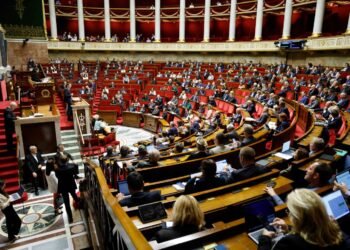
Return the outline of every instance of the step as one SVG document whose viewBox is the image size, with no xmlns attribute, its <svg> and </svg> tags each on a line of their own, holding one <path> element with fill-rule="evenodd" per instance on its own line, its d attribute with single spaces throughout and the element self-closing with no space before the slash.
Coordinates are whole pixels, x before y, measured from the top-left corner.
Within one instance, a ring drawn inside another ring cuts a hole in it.
<svg viewBox="0 0 350 250">
<path fill-rule="evenodd" d="M 17 162 L 17 157 L 14 155 L 11 155 L 7 156 L 0 156 L 0 163 L 3 162 L 7 162 L 9 161 L 13 162 Z"/>
<path fill-rule="evenodd" d="M 11 194 L 17 192 L 19 189 L 19 185 L 17 184 L 18 185 L 8 186 L 8 183 L 5 189 L 8 194 Z"/>
<path fill-rule="evenodd" d="M 77 135 L 73 134 L 74 135 L 65 135 L 61 136 L 62 141 L 69 140 L 74 139 L 72 138 L 77 138 Z M 66 131 L 64 130 L 60 132 Z"/>
<path fill-rule="evenodd" d="M 78 146 L 72 146 L 68 147 L 65 147 L 65 151 L 69 152 L 70 151 L 75 150 L 79 150 L 80 152 L 80 147 Z"/>
<path fill-rule="evenodd" d="M 75 134 L 75 131 L 73 130 L 64 130 L 66 131 L 61 131 L 61 135 Z"/>
<path fill-rule="evenodd" d="M 8 178 L 4 179 L 7 187 L 16 186 L 18 187 L 19 179 L 18 177 L 10 177 L 12 178 Z"/>
<path fill-rule="evenodd" d="M 7 170 L 3 171 L 5 170 L 0 171 L 0 177 L 1 179 L 5 179 L 9 178 L 14 177 L 18 178 L 19 174 L 18 170 L 14 169 L 12 170 Z"/>
<path fill-rule="evenodd" d="M 64 140 L 66 141 L 62 141 L 63 146 L 64 145 L 73 144 L 75 143 L 76 145 L 78 143 L 77 140 Z"/>
<path fill-rule="evenodd" d="M 0 166 L 0 171 L 1 169 L 0 173 L 2 171 L 4 171 L 4 169 L 11 168 L 16 168 L 17 170 L 18 166 L 18 162 L 16 161 L 17 162 L 13 162 L 1 163 Z"/>
</svg>

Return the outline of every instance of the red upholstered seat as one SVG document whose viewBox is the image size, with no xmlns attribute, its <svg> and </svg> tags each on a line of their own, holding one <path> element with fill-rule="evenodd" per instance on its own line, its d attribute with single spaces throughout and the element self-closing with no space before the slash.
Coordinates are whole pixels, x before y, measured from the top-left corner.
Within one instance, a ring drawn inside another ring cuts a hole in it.
<svg viewBox="0 0 350 250">
<path fill-rule="evenodd" d="M 336 139 L 336 133 L 334 129 L 330 129 L 328 130 L 329 134 L 329 140 L 328 144 L 331 146 L 335 145 Z"/>
</svg>

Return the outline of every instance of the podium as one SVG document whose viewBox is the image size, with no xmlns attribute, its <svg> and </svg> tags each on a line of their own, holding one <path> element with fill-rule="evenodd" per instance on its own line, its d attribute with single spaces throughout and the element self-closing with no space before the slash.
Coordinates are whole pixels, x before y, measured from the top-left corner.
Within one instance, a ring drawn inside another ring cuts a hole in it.
<svg viewBox="0 0 350 250">
<path fill-rule="evenodd" d="M 141 121 L 142 117 L 142 113 L 138 112 L 134 112 L 124 111 L 123 114 L 123 125 L 133 127 L 139 128 L 140 126 Z"/>
<path fill-rule="evenodd" d="M 35 82 L 31 80 L 29 80 L 31 84 L 34 88 L 36 104 L 39 105 L 46 105 L 54 103 L 53 95 L 54 91 L 54 85 L 52 80 L 47 78 L 45 82 Z"/>
<path fill-rule="evenodd" d="M 150 114 L 145 114 L 144 117 L 144 129 L 149 131 L 152 132 L 156 133 L 158 130 L 158 124 L 159 118 L 158 116 L 154 116 Z"/>
<path fill-rule="evenodd" d="M 80 134 L 80 130 L 83 136 L 90 136 L 91 134 L 91 128 L 90 123 L 91 125 L 90 116 L 90 107 L 89 103 L 84 100 L 79 98 L 76 101 L 73 97 L 72 112 L 73 110 L 73 119 L 75 134 L 78 135 Z"/>
<path fill-rule="evenodd" d="M 19 141 L 20 158 L 23 159 L 28 151 L 30 145 L 36 145 L 40 151 L 44 154 L 52 154 L 57 152 L 56 146 L 61 143 L 60 122 L 60 117 L 58 109 L 55 105 L 42 105 L 37 107 L 37 112 L 36 116 L 32 115 L 31 111 L 25 110 L 22 111 L 21 117 L 15 120 L 15 131 Z"/>
</svg>

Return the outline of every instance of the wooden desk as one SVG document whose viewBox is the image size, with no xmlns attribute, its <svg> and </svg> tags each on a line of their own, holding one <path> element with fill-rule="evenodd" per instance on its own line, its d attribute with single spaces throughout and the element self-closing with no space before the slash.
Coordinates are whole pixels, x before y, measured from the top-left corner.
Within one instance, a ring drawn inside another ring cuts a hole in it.
<svg viewBox="0 0 350 250">
<path fill-rule="evenodd" d="M 140 126 L 141 119 L 142 117 L 142 113 L 138 112 L 134 112 L 124 111 L 123 114 L 123 125 L 126 126 L 134 127 L 139 128 Z"/>
<path fill-rule="evenodd" d="M 21 158 L 24 158 L 26 153 L 27 153 L 26 149 L 31 145 L 37 145 L 39 150 L 44 154 L 55 153 L 56 151 L 56 146 L 61 143 L 60 122 L 60 116 L 58 111 L 55 105 L 41 105 L 37 107 L 37 112 L 44 116 L 40 117 L 28 116 L 27 112 L 23 110 L 22 117 L 15 120 L 15 130 L 19 140 L 20 152 Z M 50 107 L 52 109 L 50 112 Z"/>
<path fill-rule="evenodd" d="M 298 145 L 302 146 L 306 148 L 308 148 L 310 143 L 311 143 L 311 140 L 316 137 L 320 137 L 324 128 L 323 126 L 315 125 L 314 126 L 308 135 L 298 142 Z"/>
<path fill-rule="evenodd" d="M 155 133 L 158 131 L 158 124 L 159 118 L 158 116 L 154 116 L 150 114 L 146 114 L 142 117 L 144 117 L 144 129 L 152 132 Z"/>
<path fill-rule="evenodd" d="M 266 187 L 266 183 L 261 183 L 256 185 L 242 189 L 242 191 L 234 194 L 230 192 L 219 196 L 209 198 L 199 203 L 201 210 L 206 214 L 225 209 L 230 206 L 236 206 L 260 197 L 266 195 L 264 188 Z M 280 175 L 275 181 L 276 183 L 275 190 L 277 194 L 286 193 L 292 189 L 292 181 Z M 132 216 L 131 218 L 137 228 L 142 231 L 157 226 L 161 224 L 163 220 L 160 220 L 149 223 L 143 224 L 138 216 Z M 168 219 L 169 221 L 170 217 L 172 208 L 167 209 Z"/>
<path fill-rule="evenodd" d="M 79 119 L 80 129 L 81 133 L 85 136 L 87 136 L 91 135 L 91 128 L 90 123 L 91 125 L 90 116 L 91 118 L 90 111 L 90 105 L 86 100 L 82 99 L 79 100 L 81 101 L 73 102 L 72 106 L 73 114 L 73 119 L 75 134 L 79 135 L 79 128 L 78 121 Z"/>
</svg>

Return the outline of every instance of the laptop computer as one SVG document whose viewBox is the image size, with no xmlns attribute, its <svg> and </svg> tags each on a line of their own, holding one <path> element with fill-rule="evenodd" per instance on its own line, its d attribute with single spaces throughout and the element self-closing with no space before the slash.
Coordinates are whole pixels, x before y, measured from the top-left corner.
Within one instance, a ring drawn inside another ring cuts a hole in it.
<svg viewBox="0 0 350 250">
<path fill-rule="evenodd" d="M 162 219 L 167 218 L 167 214 L 163 204 L 162 202 L 154 202 L 156 203 L 151 203 L 139 206 L 138 209 L 140 218 L 143 223 L 146 223 Z"/>
<path fill-rule="evenodd" d="M 24 192 L 25 191 L 23 186 L 21 184 L 19 189 L 18 192 L 14 193 L 9 195 L 9 198 L 11 202 L 21 199 Z"/>
<path fill-rule="evenodd" d="M 244 210 L 245 224 L 246 228 L 248 232 L 248 236 L 257 244 L 260 236 L 264 228 L 268 227 L 268 230 L 272 230 L 272 228 L 269 224 L 275 219 L 275 213 L 274 206 L 271 200 L 264 198 L 266 199 L 261 199 L 247 204 L 242 207 L 243 212 Z M 282 237 L 282 236 L 281 234 L 273 239 L 274 243 Z"/>
<path fill-rule="evenodd" d="M 127 182 L 126 180 L 122 180 L 124 181 L 119 181 L 117 182 L 118 186 L 118 188 L 119 192 L 125 195 L 125 197 L 131 196 L 130 195 L 130 194 Z"/>
<path fill-rule="evenodd" d="M 348 170 L 343 172 L 342 172 L 336 175 L 336 179 L 338 183 L 342 183 L 346 184 L 347 187 L 350 188 L 350 174 Z"/>
<path fill-rule="evenodd" d="M 293 156 L 294 150 L 290 148 L 291 143 L 290 139 L 289 141 L 283 143 L 282 147 L 282 151 L 275 154 L 277 156 L 286 160 L 289 160 L 293 158 Z"/>
<path fill-rule="evenodd" d="M 338 190 L 334 192 L 323 197 L 322 199 L 327 210 L 328 215 L 332 216 L 335 220 L 337 220 L 343 217 L 348 214 L 350 212 L 346 202 L 340 190 Z"/>
</svg>

